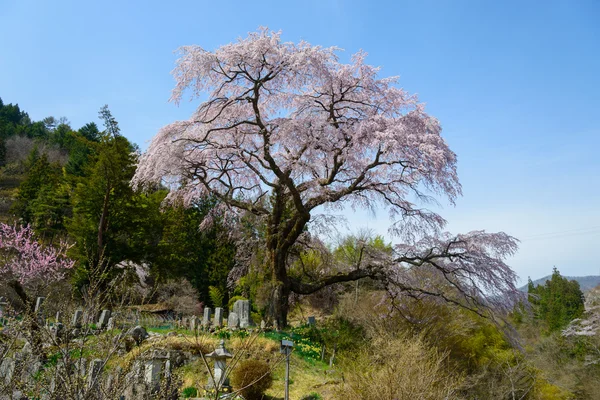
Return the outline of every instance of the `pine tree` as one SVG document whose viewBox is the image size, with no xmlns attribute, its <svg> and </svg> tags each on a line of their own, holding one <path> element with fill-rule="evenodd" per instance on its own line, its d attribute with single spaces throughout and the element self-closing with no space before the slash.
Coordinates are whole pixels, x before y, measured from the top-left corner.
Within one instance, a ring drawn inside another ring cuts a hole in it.
<svg viewBox="0 0 600 400">
<path fill-rule="evenodd" d="M 584 313 L 584 297 L 577 281 L 567 279 L 561 276 L 557 268 L 554 267 L 551 279 L 547 281 L 544 286 L 540 285 L 535 288 L 529 279 L 528 287 L 529 299 L 534 308 L 536 318 L 545 322 L 549 332 L 560 330 L 567 326 L 573 319 L 578 318 Z"/>
</svg>

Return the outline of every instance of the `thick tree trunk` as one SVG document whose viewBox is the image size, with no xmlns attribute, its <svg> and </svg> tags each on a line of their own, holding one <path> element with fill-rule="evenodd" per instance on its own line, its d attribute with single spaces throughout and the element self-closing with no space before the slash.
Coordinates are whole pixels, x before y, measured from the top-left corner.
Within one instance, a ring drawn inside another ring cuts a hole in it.
<svg viewBox="0 0 600 400">
<path fill-rule="evenodd" d="M 287 273 L 287 259 L 288 253 L 303 231 L 310 218 L 310 214 L 303 206 L 300 200 L 294 202 L 294 196 L 287 191 L 288 186 L 280 186 L 274 190 L 272 200 L 273 210 L 269 217 L 266 242 L 272 276 L 270 317 L 279 329 L 287 327 L 287 317 L 289 309 L 289 296 L 292 290 L 292 285 Z M 282 177 L 284 181 L 290 177 Z"/>
<path fill-rule="evenodd" d="M 286 262 L 286 254 L 280 249 L 270 249 L 270 259 L 272 271 L 272 279 L 270 316 L 278 329 L 284 329 L 287 325 L 287 317 L 289 309 L 289 296 L 291 292 L 291 288 L 289 279 L 287 275 Z"/>
<path fill-rule="evenodd" d="M 32 306 L 32 305 L 23 287 L 18 280 L 14 280 L 10 282 L 10 285 L 26 307 L 27 313 Z"/>
<path fill-rule="evenodd" d="M 275 287 L 272 290 L 272 302 L 273 318 L 277 328 L 282 329 L 287 326 L 287 317 L 289 309 L 289 299 L 290 291 L 283 282 L 277 282 Z"/>
</svg>

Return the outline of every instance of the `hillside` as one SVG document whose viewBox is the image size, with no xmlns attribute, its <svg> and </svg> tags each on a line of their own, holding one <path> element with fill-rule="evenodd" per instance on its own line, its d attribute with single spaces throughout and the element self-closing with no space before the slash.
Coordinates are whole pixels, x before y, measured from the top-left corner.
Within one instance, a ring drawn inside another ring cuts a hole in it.
<svg viewBox="0 0 600 400">
<path fill-rule="evenodd" d="M 579 277 L 569 276 L 565 276 L 569 280 L 574 280 L 578 282 L 582 291 L 586 292 L 599 285 L 600 285 L 600 276 L 592 275 L 588 276 Z M 552 275 L 548 275 L 544 277 L 533 281 L 533 284 L 536 286 L 542 285 L 547 281 L 551 279 Z M 527 291 L 527 285 L 525 285 L 521 287 L 518 289 L 525 292 Z"/>
</svg>

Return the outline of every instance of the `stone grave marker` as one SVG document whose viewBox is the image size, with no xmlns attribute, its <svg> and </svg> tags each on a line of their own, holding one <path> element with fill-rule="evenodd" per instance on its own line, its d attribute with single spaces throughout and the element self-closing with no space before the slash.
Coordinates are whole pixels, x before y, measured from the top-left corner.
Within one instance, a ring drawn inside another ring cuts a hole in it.
<svg viewBox="0 0 600 400">
<path fill-rule="evenodd" d="M 109 318 L 111 317 L 111 311 L 109 310 L 103 310 L 100 316 L 98 323 L 98 328 L 103 329 L 107 326 Z"/>
<path fill-rule="evenodd" d="M 42 313 L 43 309 L 43 303 L 45 299 L 45 297 L 37 297 L 34 311 L 35 311 L 36 314 L 38 314 Z"/>
<path fill-rule="evenodd" d="M 203 327 L 207 328 L 209 327 L 211 323 L 212 309 L 209 307 L 205 307 L 203 316 L 202 325 Z"/>
<path fill-rule="evenodd" d="M 33 348 L 32 350 L 32 346 L 30 342 L 25 342 L 21 350 L 21 353 L 24 355 L 28 355 L 32 354 Z"/>
<path fill-rule="evenodd" d="M 159 389 L 163 362 L 157 359 L 147 360 L 144 366 L 144 382 L 150 387 L 153 392 Z"/>
<path fill-rule="evenodd" d="M 1 360 L 0 365 L 0 379 L 4 378 L 4 381 L 7 386 L 10 382 L 12 378 L 15 368 L 15 360 L 12 358 L 8 358 L 8 357 Z"/>
<path fill-rule="evenodd" d="M 72 321 L 72 326 L 75 328 L 80 328 L 82 324 L 83 314 L 83 310 L 76 310 L 73 316 Z"/>
<path fill-rule="evenodd" d="M 103 364 L 103 361 L 100 359 L 95 359 L 90 362 L 90 365 L 88 375 L 88 387 L 91 388 L 96 385 L 98 379 L 100 375 Z"/>
<path fill-rule="evenodd" d="M 42 367 L 42 363 L 38 359 L 34 359 L 32 360 L 28 360 L 27 364 L 25 366 L 24 364 L 25 370 L 25 380 L 29 382 L 33 382 L 34 381 L 38 378 L 37 375 Z"/>
<path fill-rule="evenodd" d="M 197 327 L 198 319 L 196 316 L 192 316 L 190 319 L 189 329 L 193 331 L 196 331 Z"/>
<path fill-rule="evenodd" d="M 217 327 L 222 327 L 223 325 L 223 308 L 219 307 L 218 307 L 216 308 L 215 309 L 214 322 L 214 326 Z"/>
<path fill-rule="evenodd" d="M 230 313 L 229 314 L 227 319 L 228 327 L 228 328 L 233 329 L 237 329 L 239 326 L 239 318 L 237 314 L 238 313 L 232 312 Z"/>
<path fill-rule="evenodd" d="M 4 297 L 0 296 L 0 318 L 1 318 L 5 315 L 7 306 L 8 306 L 8 303 Z"/>
<path fill-rule="evenodd" d="M 238 315 L 239 319 L 239 324 L 240 328 L 246 328 L 254 325 L 250 315 L 250 300 L 239 300 L 234 303 L 233 311 Z"/>
<path fill-rule="evenodd" d="M 53 326 L 51 331 L 52 333 L 53 338 L 58 341 L 61 339 L 62 331 L 63 333 L 64 326 L 62 323 L 58 322 Z"/>
</svg>

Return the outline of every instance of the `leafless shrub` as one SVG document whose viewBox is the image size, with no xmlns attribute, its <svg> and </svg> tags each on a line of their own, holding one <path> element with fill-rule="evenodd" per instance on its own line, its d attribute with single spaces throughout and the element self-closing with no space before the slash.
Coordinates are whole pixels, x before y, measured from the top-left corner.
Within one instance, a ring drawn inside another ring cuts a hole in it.
<svg viewBox="0 0 600 400">
<path fill-rule="evenodd" d="M 183 278 L 178 278 L 180 279 L 170 280 L 158 285 L 156 289 L 156 300 L 161 303 L 164 304 L 176 312 L 189 315 L 198 314 L 201 306 L 198 300 L 199 294 L 189 281 Z"/>
<path fill-rule="evenodd" d="M 64 150 L 55 145 L 44 142 L 37 142 L 33 139 L 23 136 L 12 136 L 6 140 L 6 164 L 21 163 L 25 161 L 36 145 L 40 154 L 46 154 L 50 163 L 58 163 L 61 165 L 65 165 L 68 160 L 68 153 Z"/>
<path fill-rule="evenodd" d="M 337 389 L 336 398 L 348 400 L 375 400 L 386 399 L 409 400 L 417 399 L 430 400 L 442 400 L 458 398 L 458 394 L 461 384 L 461 379 L 459 375 L 449 369 L 446 363 L 447 355 L 427 346 L 421 339 L 402 337 L 396 337 L 389 335 L 382 335 L 371 343 L 369 347 L 358 352 L 353 360 L 346 360 L 345 377 L 344 383 Z"/>
<path fill-rule="evenodd" d="M 25 136 L 13 136 L 9 138 L 5 141 L 6 149 L 6 164 L 18 163 L 26 160 L 28 156 L 34 148 L 35 144 L 34 140 Z"/>
</svg>

